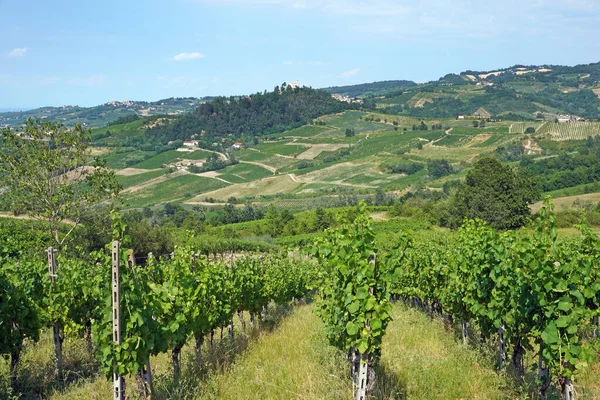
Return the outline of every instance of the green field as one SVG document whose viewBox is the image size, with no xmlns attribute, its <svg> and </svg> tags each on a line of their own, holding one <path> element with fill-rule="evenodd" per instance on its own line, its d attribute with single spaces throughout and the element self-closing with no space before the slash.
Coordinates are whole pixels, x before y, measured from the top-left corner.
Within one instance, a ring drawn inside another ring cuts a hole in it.
<svg viewBox="0 0 600 400">
<path fill-rule="evenodd" d="M 215 179 L 191 175 L 186 175 L 182 176 L 178 176 L 152 186 L 133 192 L 127 194 L 127 203 L 130 208 L 140 208 L 146 206 L 154 206 L 164 202 L 179 201 L 187 199 L 200 194 L 218 189 L 228 185 L 223 182 Z"/>
<path fill-rule="evenodd" d="M 316 125 L 305 125 L 305 126 L 281 133 L 282 134 L 271 135 L 280 137 L 282 136 L 305 137 L 312 137 L 323 133 L 332 130 L 332 127 Z"/>
<path fill-rule="evenodd" d="M 273 175 L 270 171 L 266 169 L 256 165 L 240 163 L 232 166 L 230 166 L 218 172 L 220 173 L 219 177 L 233 183 L 241 183 L 261 179 Z"/>
<path fill-rule="evenodd" d="M 283 144 L 279 142 L 277 143 L 262 143 L 255 146 L 253 148 L 265 154 L 270 155 L 275 155 L 277 154 L 287 156 L 291 156 L 299 154 L 308 149 L 305 146 L 289 144 Z"/>
<path fill-rule="evenodd" d="M 117 152 L 106 155 L 101 158 L 106 159 L 107 166 L 113 169 L 117 170 L 132 166 L 152 157 L 157 153 L 151 151 L 131 150 L 132 151 L 121 152 Z"/>
<path fill-rule="evenodd" d="M 127 176 L 118 175 L 117 180 L 123 188 L 127 188 L 138 185 L 149 180 L 156 178 L 171 172 L 169 169 L 159 169 L 157 170 L 151 171 L 139 174 Z"/>
</svg>

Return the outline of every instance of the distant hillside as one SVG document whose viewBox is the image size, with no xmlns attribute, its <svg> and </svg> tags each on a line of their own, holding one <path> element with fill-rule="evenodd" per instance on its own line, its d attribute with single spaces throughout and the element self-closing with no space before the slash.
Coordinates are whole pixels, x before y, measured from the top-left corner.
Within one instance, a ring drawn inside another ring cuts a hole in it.
<svg viewBox="0 0 600 400">
<path fill-rule="evenodd" d="M 314 119 L 323 115 L 337 113 L 348 109 L 357 108 L 358 106 L 335 100 L 328 92 L 307 87 L 296 88 L 282 86 L 281 91 L 277 86 L 273 92 L 258 93 L 237 99 L 220 97 L 200 105 L 193 113 L 188 113 L 177 118 L 150 128 L 146 132 L 146 140 L 153 143 L 164 144 L 172 141 L 188 139 L 193 136 L 197 136 L 204 146 L 210 146 L 219 138 L 230 141 L 241 138 L 250 138 L 257 135 L 281 132 L 307 124 Z"/>
<path fill-rule="evenodd" d="M 375 96 L 385 94 L 389 92 L 417 86 L 416 82 L 405 80 L 391 80 L 387 81 L 383 81 L 353 85 L 323 88 L 326 92 L 333 94 L 338 94 L 353 97 L 358 97 L 370 95 Z"/>
<path fill-rule="evenodd" d="M 383 99 L 379 96 L 371 96 L 365 100 L 365 106 L 392 114 L 401 114 L 421 118 L 446 118 L 461 115 L 475 115 L 478 110 L 483 109 L 492 117 L 532 120 L 537 119 L 554 120 L 561 113 L 589 119 L 600 119 L 600 63 L 571 66 L 550 65 L 530 66 L 521 65 L 488 71 L 477 71 L 469 70 L 456 74 L 448 74 L 438 80 L 424 84 L 395 93 L 387 93 Z"/>
<path fill-rule="evenodd" d="M 86 125 L 90 127 L 101 127 L 120 118 L 135 114 L 142 116 L 163 115 L 177 115 L 192 111 L 210 98 L 189 98 L 169 98 L 153 102 L 139 101 L 113 101 L 94 107 L 65 106 L 57 107 L 44 107 L 26 111 L 0 113 L 0 126 L 19 126 L 25 119 L 34 118 L 60 122 L 68 126 L 79 124 Z"/>
</svg>

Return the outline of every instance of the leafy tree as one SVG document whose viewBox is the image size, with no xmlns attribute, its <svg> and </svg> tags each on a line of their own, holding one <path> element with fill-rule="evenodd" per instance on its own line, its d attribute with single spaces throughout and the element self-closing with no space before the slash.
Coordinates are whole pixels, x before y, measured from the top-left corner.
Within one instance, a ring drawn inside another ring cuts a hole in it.
<svg viewBox="0 0 600 400">
<path fill-rule="evenodd" d="M 540 197 L 540 190 L 537 182 L 520 168 L 507 165 L 492 158 L 483 158 L 476 163 L 473 168 L 467 175 L 465 184 L 459 187 L 455 200 L 455 215 L 460 218 L 474 219 L 478 218 L 498 229 L 515 229 L 524 225 L 530 214 L 529 205 Z"/>
<path fill-rule="evenodd" d="M 432 160 L 428 161 L 427 165 L 428 171 L 429 176 L 435 179 L 448 175 L 453 173 L 453 168 L 451 164 L 447 161 L 442 159 L 443 160 Z"/>
<path fill-rule="evenodd" d="M 85 215 L 94 210 L 101 203 L 115 198 L 120 190 L 113 172 L 97 159 L 90 165 L 91 157 L 84 137 L 86 133 L 80 124 L 69 130 L 59 123 L 28 119 L 23 128 L 17 131 L 7 128 L 0 131 L 0 141 L 2 145 L 0 152 L 0 164 L 4 172 L 1 177 L 1 185 L 8 189 L 6 193 L 14 211 L 25 212 L 36 219 L 44 221 L 58 248 L 62 246 Z M 64 235 L 59 228 L 66 221 L 71 227 Z"/>
<path fill-rule="evenodd" d="M 525 131 L 525 133 L 530 134 L 536 133 L 535 132 L 535 128 L 533 127 L 527 127 Z"/>
</svg>

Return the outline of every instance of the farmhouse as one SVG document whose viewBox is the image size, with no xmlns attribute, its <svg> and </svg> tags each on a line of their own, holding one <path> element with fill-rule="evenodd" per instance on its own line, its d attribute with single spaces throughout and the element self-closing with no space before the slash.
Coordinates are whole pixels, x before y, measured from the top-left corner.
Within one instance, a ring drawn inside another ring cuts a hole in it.
<svg viewBox="0 0 600 400">
<path fill-rule="evenodd" d="M 565 123 L 570 121 L 571 120 L 571 116 L 567 114 L 560 114 L 557 119 L 559 123 Z"/>
<path fill-rule="evenodd" d="M 466 119 L 465 118 L 465 116 L 463 115 L 458 115 L 457 119 L 462 120 Z"/>
<path fill-rule="evenodd" d="M 241 142 L 237 142 L 232 145 L 232 148 L 238 150 L 243 148 L 243 144 Z"/>
<path fill-rule="evenodd" d="M 194 147 L 198 146 L 199 142 L 199 140 L 187 140 L 183 142 L 183 145 L 187 147 Z"/>
<path fill-rule="evenodd" d="M 204 160 L 182 160 L 178 161 L 165 164 L 162 165 L 163 168 L 174 168 L 180 170 L 182 170 L 190 166 L 202 167 L 205 163 Z"/>
<path fill-rule="evenodd" d="M 338 94 L 332 94 L 332 98 L 333 98 L 338 101 L 349 103 L 353 102 L 352 101 L 352 100 L 349 96 L 345 96 Z"/>
<path fill-rule="evenodd" d="M 293 81 L 295 82 L 290 82 L 287 86 L 293 89 L 299 88 L 302 86 L 299 83 L 299 81 Z"/>
</svg>

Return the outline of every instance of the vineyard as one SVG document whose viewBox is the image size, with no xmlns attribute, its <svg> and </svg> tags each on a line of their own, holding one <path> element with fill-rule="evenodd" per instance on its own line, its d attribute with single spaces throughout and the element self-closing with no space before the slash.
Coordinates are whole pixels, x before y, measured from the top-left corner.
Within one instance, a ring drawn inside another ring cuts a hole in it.
<svg viewBox="0 0 600 400">
<path fill-rule="evenodd" d="M 569 140 L 585 140 L 589 137 L 600 136 L 600 123 L 584 121 L 576 121 L 578 122 L 558 123 L 547 123 L 538 130 L 535 131 L 540 135 L 547 137 L 552 140 L 560 141 Z"/>
<path fill-rule="evenodd" d="M 456 234 L 425 238 L 402 232 L 386 251 L 376 246 L 374 228 L 364 205 L 359 208 L 356 218 L 326 232 L 302 251 L 279 252 L 274 249 L 219 257 L 196 248 L 192 238 L 162 260 L 149 255 L 144 265 L 136 265 L 132 250 L 125 249 L 124 225 L 115 217 L 112 245 L 83 259 L 66 258 L 49 248 L 44 258 L 3 252 L 0 273 L 0 353 L 9 358 L 12 371 L 17 367 L 24 347 L 38 341 L 43 330 L 53 331 L 55 375 L 60 385 L 69 384 L 63 373 L 62 345 L 66 337 L 83 337 L 99 372 L 114 382 L 115 399 L 124 398 L 125 393 L 137 392 L 140 397 L 155 396 L 150 358 L 166 353 L 171 357 L 173 382 L 177 385 L 182 372 L 181 353 L 185 345 L 195 348 L 195 364 L 201 364 L 203 342 L 213 343 L 216 331 L 225 329 L 232 338 L 236 322 L 246 328 L 242 313 L 250 314 L 250 325 L 259 324 L 269 303 L 290 304 L 308 296 L 317 298 L 317 314 L 323 319 L 327 341 L 348 356 L 350 376 L 356 399 L 366 399 L 375 392 L 383 338 L 392 318 L 392 303 L 399 300 L 433 318 L 460 324 L 464 346 L 473 346 L 471 336 L 497 348 L 497 372 L 510 372 L 514 390 L 537 390 L 543 399 L 556 386 L 564 399 L 574 399 L 577 375 L 591 363 L 596 352 L 600 298 L 599 237 L 582 224 L 579 236 L 558 241 L 552 204 L 547 200 L 531 230 L 499 232 L 479 221 L 466 221 Z M 530 370 L 537 369 L 532 381 Z M 125 386 L 123 378 L 134 383 Z"/>
<path fill-rule="evenodd" d="M 514 134 L 521 134 L 526 133 L 527 128 L 532 128 L 537 132 L 544 127 L 547 123 L 545 122 L 513 122 L 509 127 L 509 133 Z"/>
</svg>

